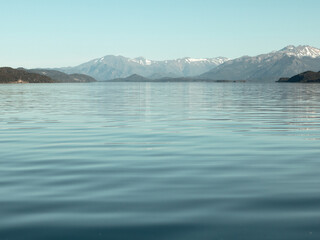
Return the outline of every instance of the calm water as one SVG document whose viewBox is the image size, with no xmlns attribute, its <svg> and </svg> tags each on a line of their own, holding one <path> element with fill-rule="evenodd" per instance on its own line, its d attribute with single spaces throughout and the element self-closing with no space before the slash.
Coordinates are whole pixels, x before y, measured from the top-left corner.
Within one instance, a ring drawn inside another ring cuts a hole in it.
<svg viewBox="0 0 320 240">
<path fill-rule="evenodd" d="M 91 84 L 66 84 L 0 85 L 0 240 L 16 240 L 97 239 L 172 240 L 215 239 L 219 240 L 304 239 L 320 239 L 320 85 L 286 84 L 192 83 L 95 83 Z"/>
</svg>

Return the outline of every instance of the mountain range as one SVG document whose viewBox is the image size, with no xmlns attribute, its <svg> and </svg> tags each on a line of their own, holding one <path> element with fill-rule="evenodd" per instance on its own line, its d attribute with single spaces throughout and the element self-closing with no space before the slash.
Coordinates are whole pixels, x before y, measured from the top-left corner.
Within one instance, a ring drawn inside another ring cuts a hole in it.
<svg viewBox="0 0 320 240">
<path fill-rule="evenodd" d="M 198 79 L 225 80 L 245 80 L 250 81 L 273 82 L 282 77 L 291 77 L 299 73 L 307 71 L 320 71 L 320 49 L 306 45 L 300 46 L 294 46 L 290 45 L 280 50 L 256 56 L 245 56 L 234 59 L 230 59 L 223 57 L 199 59 L 191 58 L 183 58 L 174 60 L 156 61 L 149 60 L 142 57 L 132 59 L 121 56 L 116 56 L 110 55 L 89 61 L 78 66 L 56 69 L 69 74 L 78 73 L 86 74 L 93 77 L 98 80 L 108 80 L 120 78 L 125 78 L 134 74 L 137 74 L 149 79 L 174 78 L 194 77 Z"/>
<path fill-rule="evenodd" d="M 291 77 L 302 72 L 309 71 L 320 71 L 320 49 L 308 46 L 288 46 L 280 50 L 252 57 L 246 56 L 228 61 L 200 76 L 204 78 L 215 79 L 237 80 L 241 79 L 250 81 L 273 82 L 282 77 Z"/>
<path fill-rule="evenodd" d="M 127 77 L 133 74 L 137 74 L 148 78 L 155 79 L 166 77 L 179 77 L 196 76 L 208 71 L 229 60 L 228 58 L 222 57 L 201 59 L 189 58 L 185 58 L 173 60 L 157 61 L 148 60 L 142 57 L 132 59 L 121 56 L 108 55 L 104 57 L 87 62 L 78 66 L 58 69 L 57 70 L 70 74 L 75 73 L 82 73 L 93 77 L 98 80 L 108 80 Z"/>
</svg>

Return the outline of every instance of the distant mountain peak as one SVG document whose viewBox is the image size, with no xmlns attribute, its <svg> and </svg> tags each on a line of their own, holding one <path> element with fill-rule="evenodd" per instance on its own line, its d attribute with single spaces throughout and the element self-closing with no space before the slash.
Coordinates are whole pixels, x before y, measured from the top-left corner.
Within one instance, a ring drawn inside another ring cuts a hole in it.
<svg viewBox="0 0 320 240">
<path fill-rule="evenodd" d="M 299 58 L 303 57 L 307 57 L 316 58 L 320 57 L 320 49 L 306 45 L 300 45 L 298 46 L 290 45 L 280 50 L 279 52 L 287 54 L 289 56 L 295 56 Z"/>
<path fill-rule="evenodd" d="M 285 47 L 280 50 L 281 51 L 288 51 L 292 50 L 296 48 L 294 45 L 289 45 Z"/>
</svg>

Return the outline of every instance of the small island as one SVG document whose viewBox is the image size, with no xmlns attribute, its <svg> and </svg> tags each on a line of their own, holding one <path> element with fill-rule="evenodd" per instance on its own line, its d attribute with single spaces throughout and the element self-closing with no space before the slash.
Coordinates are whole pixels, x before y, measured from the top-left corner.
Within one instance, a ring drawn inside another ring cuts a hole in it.
<svg viewBox="0 0 320 240">
<path fill-rule="evenodd" d="M 95 78 L 82 74 L 66 74 L 58 71 L 52 70 L 38 69 L 30 70 L 22 69 L 24 68 L 15 69 L 8 67 L 2 67 L 0 70 L 0 84 L 11 84 L 34 83 L 66 83 L 89 82 L 96 82 Z"/>
<path fill-rule="evenodd" d="M 320 72 L 307 71 L 302 73 L 301 73 L 290 78 L 281 78 L 276 82 L 281 83 L 320 83 Z"/>
</svg>

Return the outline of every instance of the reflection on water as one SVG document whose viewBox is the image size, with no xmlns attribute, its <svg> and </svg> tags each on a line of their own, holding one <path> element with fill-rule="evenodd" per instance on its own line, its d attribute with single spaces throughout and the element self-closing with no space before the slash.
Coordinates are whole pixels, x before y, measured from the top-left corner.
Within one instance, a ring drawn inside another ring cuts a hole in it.
<svg viewBox="0 0 320 240">
<path fill-rule="evenodd" d="M 296 84 L 181 83 L 94 83 L 90 84 L 60 84 L 0 85 L 0 147 L 0 239 L 179 239 L 319 239 L 320 235 L 319 144 L 320 136 L 320 85 Z"/>
</svg>

